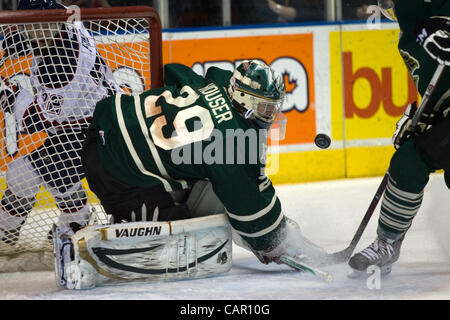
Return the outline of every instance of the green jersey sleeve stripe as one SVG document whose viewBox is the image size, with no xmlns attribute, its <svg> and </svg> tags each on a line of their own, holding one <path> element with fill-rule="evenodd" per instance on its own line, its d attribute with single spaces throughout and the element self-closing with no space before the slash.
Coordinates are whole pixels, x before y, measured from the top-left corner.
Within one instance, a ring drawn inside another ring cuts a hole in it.
<svg viewBox="0 0 450 320">
<path fill-rule="evenodd" d="M 254 238 L 261 237 L 271 232 L 277 228 L 283 219 L 284 215 L 282 211 L 281 210 L 279 216 L 277 219 L 272 225 L 264 229 L 254 233 L 247 233 L 237 230 L 233 228 L 235 232 L 242 236 L 250 238 Z"/>
<path fill-rule="evenodd" d="M 149 131 L 147 126 L 142 112 L 140 96 L 134 96 L 134 100 L 135 110 L 140 127 L 143 135 L 158 169 L 162 176 L 168 179 L 171 179 L 160 158 L 158 151 L 155 146 L 149 135 Z M 174 180 L 180 183 L 183 189 L 187 189 L 187 182 L 184 180 Z"/>
<path fill-rule="evenodd" d="M 173 191 L 173 190 L 169 182 L 161 177 L 150 172 L 146 170 L 135 149 L 133 145 L 125 124 L 121 108 L 121 99 L 122 95 L 120 94 L 116 96 L 115 103 L 116 113 L 119 126 L 122 136 L 127 146 L 128 150 L 134 161 L 139 170 L 145 175 L 150 176 L 156 178 L 161 181 L 166 191 L 169 192 Z"/>
<path fill-rule="evenodd" d="M 271 201 L 268 206 L 261 210 L 253 214 L 244 216 L 231 213 L 228 210 L 227 213 L 229 217 L 238 221 L 247 222 L 259 219 L 260 218 L 272 210 L 276 202 L 277 198 L 276 194 L 275 193 Z"/>
</svg>

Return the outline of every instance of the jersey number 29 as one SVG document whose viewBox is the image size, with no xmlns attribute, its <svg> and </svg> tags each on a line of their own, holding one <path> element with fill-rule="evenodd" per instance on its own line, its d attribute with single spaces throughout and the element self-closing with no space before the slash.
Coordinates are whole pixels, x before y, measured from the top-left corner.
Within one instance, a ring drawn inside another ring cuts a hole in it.
<svg viewBox="0 0 450 320">
<path fill-rule="evenodd" d="M 172 94 L 168 89 L 158 96 L 150 95 L 144 99 L 145 114 L 147 118 L 159 115 L 154 121 L 149 130 L 155 144 L 156 145 L 166 150 L 170 150 L 203 140 L 209 138 L 214 128 L 214 124 L 209 111 L 198 105 L 194 105 L 199 96 L 190 86 L 184 86 L 180 92 L 180 96 L 174 98 Z M 167 103 L 173 105 L 179 108 L 186 108 L 177 112 L 173 124 L 175 131 L 170 138 L 164 137 L 162 128 L 167 125 L 167 119 L 162 113 L 161 107 L 155 103 L 162 95 Z M 189 131 L 186 125 L 187 120 L 196 118 L 195 127 L 194 131 Z"/>
</svg>

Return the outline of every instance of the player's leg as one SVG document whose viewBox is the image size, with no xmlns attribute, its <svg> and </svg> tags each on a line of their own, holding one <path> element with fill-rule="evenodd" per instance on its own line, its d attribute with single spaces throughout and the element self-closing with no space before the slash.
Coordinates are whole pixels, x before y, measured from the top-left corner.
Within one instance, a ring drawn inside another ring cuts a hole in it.
<svg viewBox="0 0 450 320">
<path fill-rule="evenodd" d="M 86 225 L 90 218 L 90 207 L 88 203 L 88 197 L 86 191 L 83 186 L 81 182 L 77 182 L 69 189 L 63 194 L 61 194 L 56 190 L 50 189 L 60 213 L 58 221 L 58 225 L 68 227 L 72 223 L 76 223 L 82 226 Z"/>
<path fill-rule="evenodd" d="M 81 181 L 84 177 L 84 173 L 80 158 L 81 145 L 85 135 L 80 131 L 65 131 L 57 134 L 50 135 L 41 147 L 30 155 L 30 159 L 34 168 L 42 178 L 46 190 L 50 192 L 54 198 L 57 206 L 60 210 L 59 223 L 67 226 L 71 223 L 77 223 L 81 226 L 87 225 L 90 215 L 89 206 L 87 202 L 87 195 Z"/>
<path fill-rule="evenodd" d="M 391 269 L 391 265 L 398 260 L 400 253 L 402 242 L 416 215 L 420 208 L 422 201 L 425 187 L 429 180 L 429 174 L 438 169 L 433 163 L 416 145 L 415 140 L 410 140 L 399 148 L 392 158 L 389 169 L 389 177 L 386 190 L 383 196 L 377 230 L 377 239 L 365 249 L 353 256 L 349 261 L 349 266 L 355 270 L 365 272 L 369 266 L 375 265 L 381 268 L 383 274 L 389 273 Z"/>
<path fill-rule="evenodd" d="M 200 217 L 214 214 L 218 214 L 225 213 L 225 208 L 223 204 L 216 195 L 213 190 L 212 185 L 209 181 L 205 180 L 200 180 L 196 182 L 188 193 L 186 204 L 191 213 L 193 217 Z"/>
<path fill-rule="evenodd" d="M 43 181 L 42 180 L 32 165 L 28 156 L 23 156 L 9 163 L 6 174 L 6 189 L 3 193 L 0 205 L 0 240 L 10 245 L 15 245 L 19 239 L 20 231 L 22 226 L 25 222 L 28 215 L 32 210 L 35 203 L 35 197 Z M 23 115 L 28 106 L 34 101 L 34 96 L 26 90 L 21 90 L 20 86 L 2 77 L 5 86 L 0 93 L 0 104 L 7 123 L 9 133 L 6 143 L 12 147 L 16 147 L 17 143 L 16 138 L 17 132 L 22 123 Z"/>
<path fill-rule="evenodd" d="M 35 197 L 42 183 L 41 179 L 32 166 L 27 157 L 23 157 L 15 160 L 8 165 L 8 169 L 6 173 L 6 184 L 7 186 L 0 203 L 0 240 L 10 245 L 14 245 L 18 242 L 21 227 L 25 223 L 27 216 L 32 210 L 35 203 Z"/>
</svg>

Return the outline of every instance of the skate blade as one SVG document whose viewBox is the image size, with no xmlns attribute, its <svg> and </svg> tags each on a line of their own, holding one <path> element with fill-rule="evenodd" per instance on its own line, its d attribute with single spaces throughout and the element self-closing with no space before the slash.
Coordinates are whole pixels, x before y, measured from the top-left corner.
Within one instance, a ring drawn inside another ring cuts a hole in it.
<svg viewBox="0 0 450 320">
<path fill-rule="evenodd" d="M 381 268 L 381 276 L 385 276 L 391 273 L 392 269 L 392 265 L 388 265 Z"/>
<path fill-rule="evenodd" d="M 353 279 L 358 279 L 366 277 L 370 276 L 366 273 L 366 272 L 353 269 L 352 269 L 348 272 L 347 276 L 348 278 Z"/>
<path fill-rule="evenodd" d="M 347 275 L 348 278 L 353 279 L 367 278 L 371 276 L 375 272 L 377 272 L 373 270 L 371 271 L 362 271 L 354 269 L 351 269 Z M 387 265 L 380 268 L 379 269 L 380 276 L 385 276 L 391 273 L 392 269 L 392 265 Z"/>
</svg>

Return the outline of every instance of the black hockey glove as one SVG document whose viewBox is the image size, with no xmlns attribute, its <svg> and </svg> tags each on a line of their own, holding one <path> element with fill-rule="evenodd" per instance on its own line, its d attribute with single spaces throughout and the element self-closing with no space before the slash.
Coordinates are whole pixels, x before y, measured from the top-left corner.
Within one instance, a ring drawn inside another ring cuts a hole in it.
<svg viewBox="0 0 450 320">
<path fill-rule="evenodd" d="M 427 125 L 424 123 L 419 121 L 415 129 L 413 131 L 412 124 L 412 120 L 417 109 L 417 103 L 415 102 L 408 106 L 404 114 L 401 118 L 396 125 L 396 130 L 392 138 L 393 144 L 396 150 L 404 143 L 410 139 L 419 135 L 426 129 Z"/>
<path fill-rule="evenodd" d="M 417 35 L 416 40 L 427 52 L 432 58 L 438 61 L 438 63 L 450 66 L 450 18 L 442 17 L 434 17 L 423 21 L 423 22 L 418 25 Z"/>
</svg>

